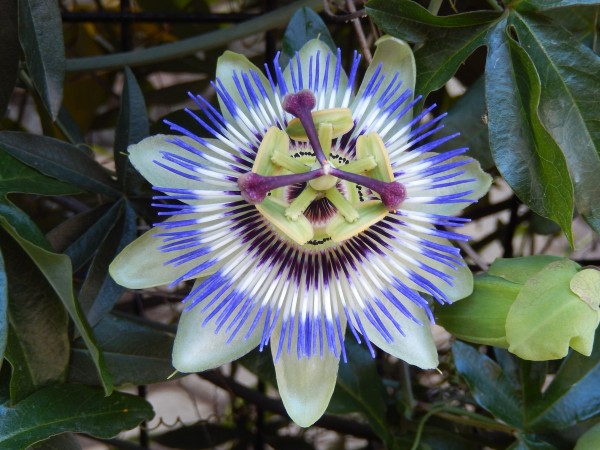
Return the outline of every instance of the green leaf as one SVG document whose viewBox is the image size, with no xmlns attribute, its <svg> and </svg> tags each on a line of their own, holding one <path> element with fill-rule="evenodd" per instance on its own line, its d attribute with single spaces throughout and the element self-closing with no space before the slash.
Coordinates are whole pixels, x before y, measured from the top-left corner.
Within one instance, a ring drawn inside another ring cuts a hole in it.
<svg viewBox="0 0 600 450">
<path fill-rule="evenodd" d="M 489 144 L 488 128 L 483 116 L 487 114 L 485 102 L 484 86 L 484 80 L 481 76 L 456 102 L 449 110 L 447 116 L 443 119 L 444 133 L 451 134 L 459 132 L 459 136 L 441 145 L 436 151 L 447 151 L 463 147 L 469 147 L 468 155 L 476 159 L 484 170 L 493 169 L 494 163 Z M 421 93 L 424 91 L 416 91 Z"/>
<path fill-rule="evenodd" d="M 527 280 L 551 263 L 559 261 L 569 261 L 568 259 L 550 255 L 533 255 L 533 256 L 509 258 L 499 258 L 494 261 L 488 270 L 488 274 L 499 277 L 504 279 L 521 285 L 525 284 Z"/>
<path fill-rule="evenodd" d="M 19 25 L 18 30 L 19 39 L 24 52 L 27 68 L 34 84 L 45 106 L 53 119 L 57 117 L 62 100 L 63 92 L 63 85 L 66 61 L 62 31 L 62 22 L 58 2 L 50 1 L 18 0 Z"/>
<path fill-rule="evenodd" d="M 4 261 L 1 247 L 0 249 L 0 367 L 1 369 L 8 336 L 8 317 L 7 313 L 8 293 L 8 287 Z"/>
<path fill-rule="evenodd" d="M 348 362 L 340 365 L 338 375 L 336 388 L 327 411 L 331 413 L 344 413 L 357 411 L 364 414 L 373 430 L 386 442 L 391 438 L 389 428 L 386 421 L 385 389 L 376 369 L 374 361 L 367 349 L 351 341 L 346 341 L 345 345 L 347 354 Z"/>
<path fill-rule="evenodd" d="M 597 450 L 600 446 L 600 424 L 598 424 L 593 427 L 584 433 L 578 440 L 574 450 Z"/>
<path fill-rule="evenodd" d="M 562 260 L 551 263 L 527 280 L 511 307 L 506 320 L 506 338 L 509 344 L 509 351 L 526 360 L 540 361 L 561 358 L 567 355 L 569 346 L 581 353 L 589 355 L 593 349 L 594 333 L 600 319 L 597 304 L 595 309 L 570 290 L 571 279 L 576 275 L 579 265 L 569 260 Z"/>
<path fill-rule="evenodd" d="M 81 450 L 81 446 L 78 440 L 73 433 L 63 433 L 51 437 L 30 447 L 31 450 Z"/>
<path fill-rule="evenodd" d="M 291 18 L 286 28 L 283 38 L 283 47 L 280 62 L 281 66 L 285 67 L 288 63 L 302 47 L 307 42 L 312 39 L 318 39 L 325 43 L 331 50 L 335 54 L 337 47 L 331 36 L 328 28 L 319 15 L 309 8 L 303 7 L 298 10 Z"/>
<path fill-rule="evenodd" d="M 588 358 L 576 352 L 571 352 L 562 364 L 558 372 L 538 403 L 527 411 L 526 420 L 526 427 L 531 430 L 562 429 L 592 417 L 600 412 L 600 392 L 597 388 L 600 384 L 600 331 L 596 330 L 594 350 Z"/>
<path fill-rule="evenodd" d="M 452 346 L 455 364 L 458 371 L 465 379 L 479 405 L 489 411 L 497 417 L 510 425 L 520 428 L 523 421 L 522 402 L 515 387 L 499 365 L 486 356 L 479 353 L 475 348 L 456 340 Z"/>
<path fill-rule="evenodd" d="M 576 41 L 598 53 L 597 43 L 598 33 L 600 32 L 598 18 L 600 11 L 600 5 L 592 5 L 590 6 L 580 6 L 570 7 L 567 15 L 563 9 L 556 9 L 544 11 L 544 16 L 550 18 L 554 25 L 560 26 L 568 31 L 572 34 Z"/>
<path fill-rule="evenodd" d="M 11 402 L 17 402 L 34 392 L 38 388 L 45 385 L 64 381 L 69 358 L 68 317 L 56 294 L 27 254 L 20 248 L 19 244 L 4 231 L 0 229 L 3 253 L 11 257 L 5 261 L 8 290 L 10 301 L 8 305 L 9 332 L 6 356 L 12 367 L 12 375 L 10 383 Z"/>
<path fill-rule="evenodd" d="M 13 407 L 0 406 L 0 447 L 6 450 L 20 450 L 54 435 L 68 431 L 88 434 L 101 438 L 109 438 L 124 430 L 133 428 L 141 422 L 152 418 L 153 414 L 152 408 L 144 399 L 130 395 L 117 392 L 106 398 L 101 390 L 87 386 L 62 384 L 41 389 Z"/>
<path fill-rule="evenodd" d="M 106 370 L 103 357 L 96 345 L 94 336 L 82 313 L 80 306 L 73 293 L 72 278 L 72 268 L 69 256 L 53 253 L 39 247 L 21 237 L 9 223 L 4 218 L 0 216 L 0 224 L 30 257 L 45 277 L 62 302 L 86 343 L 88 349 L 92 355 L 94 362 L 102 380 L 105 390 L 109 395 L 113 387 L 110 373 Z"/>
<path fill-rule="evenodd" d="M 499 18 L 501 13 L 496 11 L 476 11 L 445 16 L 432 15 L 428 10 L 412 0 L 370 0 L 366 5 L 366 12 L 378 26 L 391 35 L 414 43 L 423 43 L 444 28 L 453 29 L 476 26 L 493 22 Z"/>
<path fill-rule="evenodd" d="M 161 382 L 165 380 L 173 373 L 172 360 L 172 350 L 174 339 L 174 335 L 159 325 L 129 317 L 117 315 L 108 315 L 99 322 L 94 329 L 98 345 L 102 349 L 107 367 L 114 376 L 114 383 L 119 386 L 127 384 L 140 385 Z M 68 378 L 69 382 L 99 385 L 100 381 L 89 353 L 82 339 L 78 339 L 73 344 L 71 351 L 71 361 Z"/>
<path fill-rule="evenodd" d="M 591 50 L 579 42 L 569 33 L 537 16 L 512 13 L 510 22 L 514 27 L 522 44 L 538 71 L 542 87 L 539 108 L 540 119 L 565 156 L 569 172 L 574 183 L 575 205 L 586 220 L 596 231 L 600 233 L 600 184 L 597 177 L 600 172 L 600 110 L 597 106 L 598 88 L 600 84 L 600 58 Z"/>
<path fill-rule="evenodd" d="M 547 442 L 539 440 L 535 435 L 529 435 L 520 433 L 518 436 L 518 441 L 512 445 L 506 450 L 557 450 L 557 448 Z"/>
<path fill-rule="evenodd" d="M 2 4 L 2 14 L 0 14 L 0 55 L 2 55 L 2 63 L 0 66 L 0 119 L 4 116 L 17 79 L 20 52 L 17 27 L 18 11 L 17 0 L 5 0 Z"/>
<path fill-rule="evenodd" d="M 50 246 L 44 235 L 28 215 L 0 195 L 0 217 L 3 217 L 21 236 L 39 247 L 50 250 Z"/>
<path fill-rule="evenodd" d="M 103 167 L 76 147 L 60 140 L 21 132 L 0 131 L 0 148 L 24 163 L 35 168 L 44 174 L 87 190 L 113 197 L 120 197 L 121 193 L 117 189 L 114 181 Z"/>
<path fill-rule="evenodd" d="M 538 108 L 540 97 L 540 81 L 534 66 L 525 51 L 506 32 L 506 21 L 501 21 L 489 34 L 489 49 L 486 66 L 486 93 L 488 108 L 490 142 L 493 156 L 499 171 L 520 199 L 538 214 L 551 219 L 560 225 L 568 239 L 572 243 L 571 223 L 573 212 L 573 190 L 565 159 L 560 149 L 541 122 L 538 113 Z"/>
<path fill-rule="evenodd" d="M 516 11 L 542 11 L 551 9 L 568 7 L 586 5 L 596 5 L 600 4 L 600 0 L 514 0 L 510 3 L 516 4 Z"/>
<path fill-rule="evenodd" d="M 124 84 L 118 121 L 115 133 L 114 158 L 117 170 L 117 177 L 122 186 L 127 186 L 126 180 L 130 173 L 134 172 L 131 168 L 127 154 L 127 147 L 132 144 L 138 143 L 149 135 L 149 125 L 145 101 L 142 92 L 133 72 L 127 66 L 124 71 Z"/>
<path fill-rule="evenodd" d="M 475 276 L 473 293 L 465 299 L 450 305 L 435 308 L 437 321 L 448 331 L 460 339 L 470 342 L 507 348 L 505 325 L 507 315 L 521 288 L 521 285 L 507 281 L 499 277 L 484 274 Z"/>
<path fill-rule="evenodd" d="M 45 195 L 63 195 L 76 194 L 82 192 L 81 190 L 72 185 L 47 176 L 25 164 L 5 152 L 0 152 L 0 196 L 10 193 L 27 193 Z"/>
<path fill-rule="evenodd" d="M 97 252 L 99 243 L 104 241 L 104 240 L 116 223 L 120 216 L 123 205 L 123 201 L 118 201 L 112 204 L 103 204 L 98 207 L 72 217 L 63 222 L 49 232 L 47 235 L 48 240 L 52 243 L 52 248 L 56 251 L 65 254 L 70 257 L 74 271 L 78 270 Z"/>
<path fill-rule="evenodd" d="M 109 265 L 125 246 L 134 240 L 136 236 L 136 214 L 128 203 L 124 203 L 118 222 L 111 227 L 108 234 L 101 244 L 95 257 L 92 262 L 79 294 L 80 303 L 89 324 L 93 326 L 97 323 L 113 308 L 124 289 L 113 280 L 108 272 Z"/>
<path fill-rule="evenodd" d="M 426 98 L 429 93 L 442 87 L 456 72 L 460 66 L 476 49 L 485 44 L 485 40 L 489 29 L 490 23 L 478 26 L 442 29 L 433 34 L 423 45 L 416 50 L 415 55 L 418 77 L 415 92 Z M 478 119 L 481 123 L 481 114 Z"/>
</svg>

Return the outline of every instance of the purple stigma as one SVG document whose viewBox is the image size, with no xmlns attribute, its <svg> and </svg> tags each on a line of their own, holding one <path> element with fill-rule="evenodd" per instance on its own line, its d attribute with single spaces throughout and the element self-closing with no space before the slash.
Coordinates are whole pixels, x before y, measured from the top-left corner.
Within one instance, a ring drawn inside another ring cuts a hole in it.
<svg viewBox="0 0 600 450">
<path fill-rule="evenodd" d="M 327 159 L 323 151 L 318 138 L 318 134 L 311 113 L 316 104 L 316 99 L 313 93 L 309 90 L 301 90 L 300 92 L 288 94 L 284 97 L 282 106 L 284 110 L 299 119 L 305 131 L 316 158 L 322 166 L 328 163 Z"/>
<path fill-rule="evenodd" d="M 364 186 L 378 193 L 383 204 L 387 210 L 393 212 L 398 209 L 406 198 L 406 189 L 402 184 L 396 181 L 386 182 L 365 176 L 348 172 L 335 168 L 331 168 L 329 174 L 336 177 L 356 184 Z"/>
<path fill-rule="evenodd" d="M 277 188 L 310 181 L 319 177 L 325 175 L 325 171 L 322 168 L 304 173 L 276 176 L 265 176 L 252 172 L 247 172 L 239 177 L 237 183 L 244 200 L 250 204 L 260 204 L 266 197 L 268 192 Z"/>
</svg>

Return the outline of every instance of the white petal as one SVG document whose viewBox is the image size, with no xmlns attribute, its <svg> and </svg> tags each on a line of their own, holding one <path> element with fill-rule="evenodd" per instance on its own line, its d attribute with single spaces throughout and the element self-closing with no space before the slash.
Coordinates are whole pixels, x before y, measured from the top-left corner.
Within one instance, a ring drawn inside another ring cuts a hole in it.
<svg viewBox="0 0 600 450">
<path fill-rule="evenodd" d="M 182 314 L 178 327 L 173 350 L 173 365 L 178 371 L 186 373 L 202 371 L 215 368 L 240 358 L 259 345 L 264 319 L 246 339 L 246 334 L 253 321 L 247 321 L 229 342 L 231 331 L 228 332 L 226 324 L 216 333 L 216 320 L 212 319 L 203 325 L 205 320 L 212 310 L 203 311 L 203 303 L 200 303 Z M 210 301 L 209 297 L 206 301 Z"/>
<path fill-rule="evenodd" d="M 316 92 L 317 104 L 316 109 L 323 109 L 336 107 L 340 106 L 347 86 L 347 77 L 343 69 L 340 70 L 338 84 L 334 84 L 335 74 L 337 61 L 337 57 L 325 43 L 317 39 L 313 39 L 304 45 L 298 53 L 301 68 L 302 78 L 302 86 L 300 86 L 300 81 L 298 73 L 298 59 L 293 56 L 284 71 L 284 77 L 289 91 L 294 91 L 292 80 L 292 71 L 293 71 L 298 90 L 303 89 L 309 89 L 310 74 L 316 79 L 317 55 L 318 55 L 319 76 L 317 89 L 312 84 L 311 91 Z M 322 84 L 327 75 L 327 85 L 324 90 Z M 329 64 L 326 63 L 329 57 Z"/>
<path fill-rule="evenodd" d="M 251 139 L 255 139 L 252 128 L 264 133 L 270 127 L 275 125 L 276 120 L 281 114 L 281 109 L 275 106 L 275 95 L 269 82 L 260 69 L 244 56 L 227 50 L 218 60 L 216 73 L 217 79 L 217 87 L 221 88 L 219 82 L 230 97 L 244 119 L 234 117 L 227 107 L 226 102 L 219 94 L 218 98 L 221 112 L 226 120 Z M 248 88 L 245 84 L 242 75 L 244 74 L 248 77 L 251 88 L 257 96 L 259 102 L 258 106 L 253 104 L 248 94 Z M 236 75 L 246 101 L 242 96 L 239 89 L 234 80 Z M 263 94 L 255 82 L 255 76 L 258 80 L 259 85 L 264 90 Z M 263 97 L 266 92 L 267 98 Z M 245 119 L 249 122 L 244 123 Z"/>
<path fill-rule="evenodd" d="M 120 285 L 132 289 L 141 289 L 169 284 L 208 259 L 209 255 L 197 258 L 179 266 L 165 263 L 190 250 L 183 250 L 168 252 L 163 252 L 157 248 L 164 242 L 154 234 L 162 232 L 160 228 L 155 227 L 145 233 L 127 246 L 113 261 L 109 267 L 110 276 Z M 213 273 L 219 265 L 218 263 L 203 272 L 203 276 Z M 181 215 L 168 218 L 164 223 L 182 219 Z M 199 216 L 195 215 L 189 215 L 184 218 L 189 219 Z"/>
<path fill-rule="evenodd" d="M 420 307 L 407 300 L 402 302 L 414 317 L 422 323 L 422 325 L 417 324 L 399 311 L 386 299 L 380 299 L 398 323 L 405 335 L 402 335 L 386 316 L 381 313 L 380 318 L 392 338 L 392 342 L 388 342 L 361 312 L 361 320 L 371 342 L 384 351 L 408 363 L 424 369 L 431 369 L 438 366 L 438 356 L 427 315 Z"/>
<path fill-rule="evenodd" d="M 377 48 L 367 70 L 352 106 L 353 110 L 361 109 L 361 104 L 364 100 L 365 90 L 372 76 L 381 64 L 381 72 L 385 77 L 373 101 L 377 100 L 398 73 L 397 81 L 402 81 L 401 86 L 396 90 L 388 104 L 392 102 L 402 95 L 406 89 L 414 91 L 416 72 L 415 60 L 410 46 L 402 40 L 386 35 L 379 39 L 376 43 Z M 370 131 L 379 132 L 385 128 L 386 130 L 381 137 L 385 142 L 412 120 L 412 109 L 395 122 L 393 126 L 388 128 L 389 120 L 369 128 Z M 413 92 L 397 110 L 398 112 L 414 98 Z M 363 117 L 362 112 L 358 117 Z"/>
<path fill-rule="evenodd" d="M 286 410 L 294 422 L 303 427 L 307 427 L 313 424 L 324 414 L 333 393 L 336 383 L 339 361 L 332 353 L 326 351 L 322 358 L 318 355 L 314 355 L 309 359 L 305 357 L 298 359 L 295 351 L 288 353 L 283 351 L 275 365 L 278 388 Z M 279 339 L 279 333 L 274 333 L 271 340 L 271 346 L 274 359 L 277 351 L 276 344 Z"/>
<path fill-rule="evenodd" d="M 450 171 L 434 175 L 443 175 L 447 173 L 464 171 L 464 173 L 448 181 L 468 180 L 472 179 L 475 181 L 438 188 L 427 189 L 428 185 L 406 186 L 407 190 L 407 199 L 401 206 L 400 211 L 418 211 L 441 215 L 455 215 L 468 206 L 470 202 L 479 199 L 487 193 L 491 185 L 492 177 L 482 170 L 479 163 L 471 158 L 459 156 L 450 159 L 442 163 L 443 164 L 459 161 L 471 161 Z M 425 153 L 414 158 L 407 167 L 398 163 L 393 169 L 406 170 L 405 174 L 395 178 L 398 182 L 402 183 L 419 179 L 419 168 L 427 164 L 421 162 L 435 153 Z M 460 193 L 465 191 L 474 191 L 464 197 L 468 202 L 447 203 L 442 200 L 438 203 L 429 203 L 433 198 Z"/>
<path fill-rule="evenodd" d="M 184 149 L 178 145 L 168 142 L 171 139 L 179 139 L 197 149 L 213 160 L 223 161 L 223 157 L 217 154 L 212 150 L 185 136 L 159 135 L 149 137 L 134 145 L 128 146 L 129 158 L 134 167 L 154 186 L 168 188 L 210 190 L 217 192 L 221 190 L 237 190 L 237 183 L 223 179 L 225 175 L 237 175 L 234 171 L 227 167 L 228 163 L 216 165 L 211 161 L 200 157 Z M 167 152 L 190 160 L 207 168 L 197 175 L 205 179 L 205 181 L 193 180 L 177 174 L 157 164 L 159 162 L 187 173 L 192 173 L 164 159 L 162 152 Z M 206 139 L 207 143 L 220 148 L 224 145 L 213 139 Z"/>
</svg>

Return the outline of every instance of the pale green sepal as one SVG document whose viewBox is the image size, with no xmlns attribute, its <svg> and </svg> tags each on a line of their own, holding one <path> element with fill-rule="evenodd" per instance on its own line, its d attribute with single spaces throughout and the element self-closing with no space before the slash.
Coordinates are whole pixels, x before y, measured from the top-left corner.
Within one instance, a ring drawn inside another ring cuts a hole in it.
<svg viewBox="0 0 600 450">
<path fill-rule="evenodd" d="M 262 71 L 244 56 L 234 52 L 226 51 L 217 59 L 216 77 L 223 85 L 224 89 L 231 97 L 235 105 L 247 116 L 251 116 L 249 109 L 245 101 L 243 100 L 233 79 L 234 74 L 237 74 L 241 84 L 243 85 L 243 81 L 241 77 L 242 73 L 247 73 L 255 90 L 258 94 L 258 90 L 254 84 L 254 78 L 250 75 L 250 71 L 256 73 L 265 91 L 268 95 L 270 105 L 276 104 L 270 83 L 264 75 Z M 220 110 L 228 123 L 239 127 L 238 123 L 240 119 L 235 119 L 231 114 L 219 95 L 218 97 Z M 260 101 L 268 112 L 268 108 L 262 95 L 256 95 Z"/>
<path fill-rule="evenodd" d="M 154 186 L 166 188 L 191 189 L 219 191 L 226 189 L 237 190 L 237 183 L 231 182 L 231 187 L 216 186 L 208 182 L 192 180 L 172 172 L 158 165 L 155 161 L 167 163 L 163 158 L 161 152 L 166 151 L 193 161 L 208 167 L 215 172 L 234 176 L 240 175 L 231 170 L 227 170 L 219 166 L 216 166 L 207 160 L 189 152 L 177 145 L 166 141 L 175 138 L 183 141 L 208 155 L 223 160 L 221 156 L 190 138 L 185 136 L 165 135 L 160 134 L 143 139 L 140 143 L 128 146 L 129 158 L 132 164 L 140 174 Z M 223 145 L 219 140 L 207 139 L 207 140 L 223 149 Z M 190 204 L 201 204 L 203 200 L 183 200 Z"/>
<path fill-rule="evenodd" d="M 449 302 L 455 302 L 469 296 L 473 291 L 473 275 L 471 271 L 462 260 L 463 264 L 454 269 L 447 266 L 416 251 L 408 249 L 402 245 L 402 240 L 392 240 L 384 239 L 388 242 L 398 255 L 406 254 L 410 258 L 414 258 L 423 265 L 431 267 L 437 270 L 452 276 L 452 285 L 436 276 L 424 270 L 419 269 L 417 265 L 399 258 L 399 264 L 414 270 L 420 275 L 427 279 L 445 294 Z M 428 293 L 425 289 L 411 280 L 395 267 L 390 265 L 391 272 L 411 288 L 421 292 Z M 452 243 L 446 239 L 428 235 L 421 238 L 442 245 L 451 247 Z M 390 257 L 394 257 L 393 253 Z"/>
<path fill-rule="evenodd" d="M 376 167 L 367 172 L 367 176 L 385 182 L 390 182 L 394 180 L 393 172 L 391 166 L 389 156 L 384 144 L 380 137 L 377 133 L 371 133 L 359 136 L 357 140 L 356 147 L 357 156 L 359 159 L 368 158 L 369 156 L 373 157 L 376 163 Z"/>
<path fill-rule="evenodd" d="M 332 139 L 342 136 L 352 129 L 354 125 L 351 109 L 346 108 L 334 108 L 315 111 L 311 113 L 315 127 L 318 129 L 325 125 L 331 125 L 332 129 L 331 134 Z M 308 138 L 305 129 L 298 118 L 294 118 L 288 124 L 286 131 L 291 138 L 297 141 L 308 142 Z"/>
<path fill-rule="evenodd" d="M 287 206 L 283 205 L 278 202 L 268 197 L 260 204 L 254 205 L 268 222 L 274 226 L 282 233 L 293 241 L 301 245 L 304 244 L 313 238 L 314 233 L 312 225 L 304 215 L 300 215 L 296 220 L 292 221 L 286 217 L 286 212 Z"/>
<path fill-rule="evenodd" d="M 287 153 L 289 146 L 289 137 L 285 132 L 275 127 L 271 127 L 266 133 L 260 145 L 252 168 L 252 172 L 265 176 L 269 176 L 276 175 L 280 171 L 278 166 L 273 162 L 273 158 L 276 153 Z"/>
<path fill-rule="evenodd" d="M 255 328 L 247 339 L 245 337 L 253 320 L 247 320 L 245 324 L 237 333 L 231 342 L 227 342 L 231 332 L 226 332 L 227 324 L 216 333 L 215 317 L 203 326 L 203 322 L 211 311 L 211 309 L 203 312 L 203 305 L 212 299 L 208 297 L 199 304 L 182 314 L 179 323 L 173 349 L 173 366 L 179 371 L 184 373 L 199 372 L 215 368 L 238 359 L 259 345 L 264 323 L 264 318 Z"/>
<path fill-rule="evenodd" d="M 584 269 L 574 275 L 570 282 L 570 289 L 579 296 L 581 300 L 585 303 L 594 311 L 598 313 L 600 309 L 600 271 L 596 269 Z"/>
<path fill-rule="evenodd" d="M 403 302 L 404 305 L 416 319 L 420 321 L 421 325 L 408 318 L 386 299 L 380 299 L 390 313 L 399 324 L 405 334 L 404 336 L 400 333 L 386 316 L 382 315 L 380 317 L 387 331 L 391 334 L 393 341 L 388 342 L 362 313 L 360 313 L 362 324 L 371 342 L 381 349 L 393 356 L 423 369 L 432 369 L 438 366 L 438 353 L 433 338 L 428 317 L 424 310 L 410 301 Z"/>
<path fill-rule="evenodd" d="M 570 260 L 562 260 L 551 263 L 527 280 L 509 311 L 507 318 L 506 328 L 509 351 L 524 359 L 538 361 L 562 358 L 567 355 L 569 347 L 587 356 L 591 353 L 594 339 L 594 332 L 598 325 L 598 312 L 591 309 L 588 304 L 570 290 L 570 283 L 580 266 Z"/>
<path fill-rule="evenodd" d="M 474 277 L 474 288 L 473 293 L 461 301 L 450 305 L 436 305 L 435 311 L 437 323 L 441 325 L 448 331 L 459 339 L 469 342 L 500 347 L 508 348 L 505 325 L 508 312 L 516 298 L 522 286 L 499 277 L 482 274 Z"/>
<path fill-rule="evenodd" d="M 350 238 L 367 229 L 384 218 L 389 213 L 380 201 L 370 201 L 357 204 L 355 208 L 359 215 L 359 219 L 351 222 L 346 220 L 344 216 L 339 215 L 332 219 L 326 228 L 326 233 L 331 237 L 334 242 L 341 242 Z"/>
<path fill-rule="evenodd" d="M 600 448 L 600 422 L 588 430 L 578 439 L 576 444 L 573 450 L 596 450 Z"/>
<path fill-rule="evenodd" d="M 404 181 L 410 174 L 410 171 L 405 175 L 401 175 L 395 180 L 405 185 L 407 192 L 407 198 L 399 210 L 412 210 L 434 214 L 447 215 L 455 215 L 468 206 L 471 201 L 475 201 L 484 196 L 488 191 L 492 182 L 492 177 L 482 170 L 479 163 L 471 158 L 461 156 L 449 159 L 446 163 L 451 163 L 457 161 L 471 161 L 455 169 L 466 172 L 457 177 L 452 180 L 457 181 L 460 179 L 475 179 L 471 182 L 441 188 L 429 189 L 427 184 L 415 187 L 406 184 Z M 442 203 L 430 204 L 410 201 L 411 198 L 426 197 L 435 197 L 459 193 L 466 191 L 474 191 L 464 198 L 468 201 L 457 203 Z M 427 153 L 414 160 L 423 159 L 434 154 L 432 153 Z"/>
<path fill-rule="evenodd" d="M 303 86 L 298 89 L 308 89 L 309 83 L 310 67 L 311 57 L 316 68 L 317 56 L 320 70 L 319 78 L 321 82 L 318 87 L 320 88 L 315 94 L 317 101 L 316 109 L 323 109 L 340 105 L 347 86 L 347 76 L 343 70 L 340 70 L 338 90 L 336 95 L 332 97 L 332 89 L 335 76 L 335 70 L 337 62 L 337 57 L 325 43 L 317 39 L 312 39 L 303 46 L 298 53 L 302 68 L 302 76 Z M 284 70 L 283 75 L 289 92 L 294 92 L 291 74 L 292 69 L 296 80 L 299 84 L 298 69 L 295 55 Z M 322 80 L 327 76 L 328 83 L 325 90 L 322 89 Z M 328 68 L 326 76 L 325 72 L 325 68 Z M 330 100 L 333 100 L 333 104 L 330 104 Z M 329 63 L 326 62 L 329 56 Z"/>
<path fill-rule="evenodd" d="M 124 248 L 109 266 L 109 272 L 114 281 L 120 285 L 132 289 L 142 289 L 169 284 L 208 259 L 210 255 L 197 258 L 179 266 L 171 264 L 165 265 L 166 262 L 190 251 L 185 249 L 171 252 L 162 252 L 156 248 L 163 243 L 161 239 L 153 235 L 162 231 L 158 226 L 148 231 Z M 203 272 L 202 276 L 210 275 L 219 267 L 219 263 Z M 175 220 L 181 220 L 181 216 L 168 219 L 165 223 Z M 186 216 L 190 220 L 193 216 Z"/>
<path fill-rule="evenodd" d="M 415 60 L 411 48 L 405 41 L 386 35 L 376 41 L 376 50 L 367 70 L 352 106 L 352 110 L 356 107 L 364 92 L 372 76 L 381 64 L 381 74 L 385 74 L 385 78 L 379 90 L 379 95 L 385 91 L 385 87 L 391 82 L 396 73 L 400 73 L 398 79 L 403 81 L 402 85 L 397 90 L 391 98 L 388 103 L 395 101 L 406 89 L 410 89 L 413 94 L 407 99 L 405 104 L 408 104 L 414 97 L 414 91 L 416 75 L 416 69 Z M 391 137 L 398 131 L 405 126 L 412 120 L 413 115 L 412 109 L 398 119 L 394 125 L 386 135 L 381 138 Z M 384 128 L 388 123 L 387 122 L 383 124 Z"/>
<path fill-rule="evenodd" d="M 286 410 L 293 421 L 301 427 L 308 427 L 315 423 L 324 413 L 329 403 L 335 387 L 340 359 L 328 351 L 324 351 L 322 359 L 319 355 L 314 355 L 309 359 L 305 357 L 299 359 L 294 351 L 288 354 L 284 349 L 275 365 L 278 388 Z M 274 331 L 271 341 L 278 342 L 280 334 Z M 272 346 L 272 353 L 275 361 L 276 346 Z"/>
<path fill-rule="evenodd" d="M 556 256 L 546 255 L 532 255 L 532 256 L 508 258 L 498 258 L 492 263 L 488 270 L 488 274 L 496 276 L 515 283 L 525 284 L 529 278 L 533 276 L 549 264 L 554 262 L 569 259 Z"/>
</svg>

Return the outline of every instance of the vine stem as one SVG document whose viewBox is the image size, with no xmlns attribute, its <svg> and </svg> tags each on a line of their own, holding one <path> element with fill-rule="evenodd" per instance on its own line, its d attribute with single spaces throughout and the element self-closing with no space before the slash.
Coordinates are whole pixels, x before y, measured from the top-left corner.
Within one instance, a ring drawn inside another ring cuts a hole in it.
<svg viewBox="0 0 600 450">
<path fill-rule="evenodd" d="M 499 11 L 503 11 L 503 8 L 498 4 L 497 0 L 486 0 L 489 5 L 495 10 Z"/>
<path fill-rule="evenodd" d="M 300 8 L 307 7 L 320 11 L 323 7 L 322 0 L 300 0 L 235 26 L 224 28 L 195 37 L 146 49 L 137 49 L 132 51 L 99 56 L 68 59 L 66 63 L 66 70 L 71 72 L 99 70 L 112 70 L 121 68 L 126 66 L 133 67 L 177 59 L 194 54 L 199 51 L 212 49 L 226 45 L 233 41 L 287 24 L 291 16 Z"/>
</svg>

